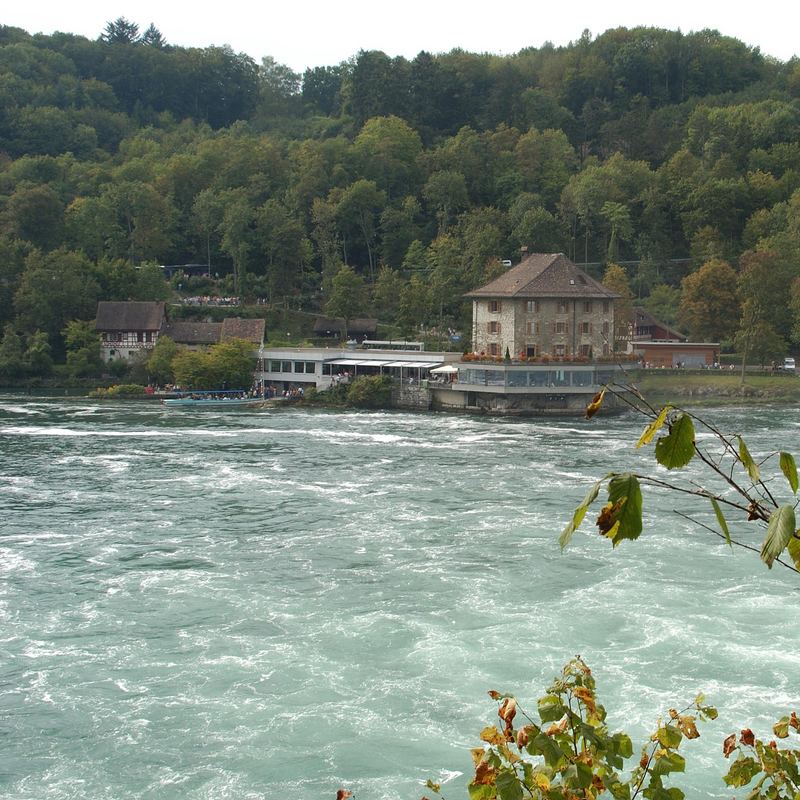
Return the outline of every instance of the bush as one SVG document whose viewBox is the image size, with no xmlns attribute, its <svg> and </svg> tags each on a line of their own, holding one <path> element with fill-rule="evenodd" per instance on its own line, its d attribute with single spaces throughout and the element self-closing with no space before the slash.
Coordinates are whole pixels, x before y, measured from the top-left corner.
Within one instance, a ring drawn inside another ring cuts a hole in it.
<svg viewBox="0 0 800 800">
<path fill-rule="evenodd" d="M 352 406 L 360 408 L 384 408 L 390 405 L 392 380 L 387 376 L 376 375 L 356 378 L 347 388 L 347 403 Z"/>
<path fill-rule="evenodd" d="M 145 386 L 137 384 L 120 384 L 105 388 L 99 387 L 90 392 L 90 397 L 104 399 L 110 399 L 148 396 Z"/>
</svg>

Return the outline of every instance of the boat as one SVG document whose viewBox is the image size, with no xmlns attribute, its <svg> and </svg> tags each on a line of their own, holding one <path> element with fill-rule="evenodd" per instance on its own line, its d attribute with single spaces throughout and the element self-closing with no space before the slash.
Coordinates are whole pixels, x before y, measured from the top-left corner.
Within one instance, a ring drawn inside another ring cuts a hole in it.
<svg viewBox="0 0 800 800">
<path fill-rule="evenodd" d="M 265 404 L 265 398 L 259 395 L 249 395 L 241 390 L 199 391 L 182 392 L 175 396 L 162 400 L 162 404 L 167 406 L 198 407 L 203 408 L 212 407 L 216 408 L 249 407 L 257 407 Z"/>
</svg>

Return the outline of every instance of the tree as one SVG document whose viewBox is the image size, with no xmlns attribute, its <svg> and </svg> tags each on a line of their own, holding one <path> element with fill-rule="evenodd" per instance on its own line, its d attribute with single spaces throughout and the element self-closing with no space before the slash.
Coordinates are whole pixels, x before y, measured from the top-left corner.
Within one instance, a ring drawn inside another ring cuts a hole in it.
<svg viewBox="0 0 800 800">
<path fill-rule="evenodd" d="M 24 370 L 24 351 L 22 341 L 11 323 L 7 323 L 4 327 L 2 341 L 0 341 L 0 377 L 13 380 L 20 378 Z"/>
<path fill-rule="evenodd" d="M 366 289 L 363 278 L 355 273 L 350 266 L 344 265 L 333 279 L 331 293 L 325 305 L 325 311 L 330 316 L 343 319 L 341 337 L 343 341 L 347 339 L 347 330 L 349 321 L 365 310 L 367 303 Z"/>
<path fill-rule="evenodd" d="M 404 285 L 403 281 L 398 272 L 384 265 L 379 271 L 373 290 L 373 305 L 378 318 L 388 322 L 395 322 L 398 313 L 400 296 Z"/>
<path fill-rule="evenodd" d="M 620 296 L 614 302 L 614 336 L 613 349 L 615 353 L 624 349 L 629 338 L 633 321 L 633 296 L 629 286 L 627 274 L 623 268 L 616 264 L 609 264 L 604 274 L 602 284 Z"/>
<path fill-rule="evenodd" d="M 680 299 L 680 290 L 666 284 L 658 284 L 651 289 L 649 296 L 642 301 L 644 308 L 657 319 L 669 325 L 674 325 L 677 320 L 678 310 Z"/>
<path fill-rule="evenodd" d="M 13 302 L 20 330 L 30 333 L 39 330 L 45 331 L 55 354 L 60 355 L 64 352 L 64 342 L 62 332 L 69 321 L 76 319 L 94 319 L 100 290 L 92 264 L 81 254 L 61 249 L 46 254 L 35 251 L 27 257 L 24 270 Z"/>
<path fill-rule="evenodd" d="M 374 281 L 375 251 L 375 244 L 377 229 L 377 217 L 386 205 L 386 193 L 379 189 L 374 182 L 364 179 L 360 179 L 349 186 L 341 195 L 336 208 L 336 213 L 341 225 L 346 228 L 353 228 L 359 231 L 367 252 L 370 280 Z"/>
<path fill-rule="evenodd" d="M 119 17 L 115 20 L 107 23 L 101 36 L 101 40 L 107 44 L 132 44 L 136 42 L 139 34 L 139 28 L 137 24 L 128 20 L 124 17 Z"/>
<path fill-rule="evenodd" d="M 161 50 L 167 47 L 168 43 L 158 28 L 151 22 L 145 31 L 141 36 L 139 40 L 141 44 Z"/>
<path fill-rule="evenodd" d="M 609 263 L 616 263 L 619 258 L 619 242 L 629 240 L 632 234 L 632 228 L 629 208 L 625 204 L 608 201 L 600 208 L 600 213 L 608 222 L 611 229 L 607 253 L 607 259 Z"/>
<path fill-rule="evenodd" d="M 100 351 L 100 338 L 92 321 L 72 320 L 64 327 L 63 335 L 67 351 L 66 363 L 70 373 L 74 377 L 88 377 L 98 374 L 102 366 Z"/>
<path fill-rule="evenodd" d="M 686 327 L 690 335 L 697 341 L 720 341 L 732 338 L 737 326 L 740 314 L 736 272 L 728 263 L 719 259 L 712 259 L 682 281 L 681 300 L 678 316 L 679 322 Z"/>
<path fill-rule="evenodd" d="M 441 171 L 433 174 L 428 180 L 422 190 L 423 195 L 427 202 L 436 212 L 439 234 L 445 233 L 450 225 L 454 213 L 463 209 L 468 205 L 467 189 L 464 177 L 461 173 L 454 171 Z"/>
<path fill-rule="evenodd" d="M 51 349 L 46 333 L 42 331 L 36 331 L 27 337 L 26 345 L 23 360 L 25 371 L 32 376 L 43 377 L 51 374 L 53 367 L 53 361 L 51 355 Z"/>
<path fill-rule="evenodd" d="M 172 363 L 180 348 L 171 337 L 160 335 L 147 360 L 146 368 L 150 379 L 158 385 L 165 385 L 176 381 Z"/>
</svg>

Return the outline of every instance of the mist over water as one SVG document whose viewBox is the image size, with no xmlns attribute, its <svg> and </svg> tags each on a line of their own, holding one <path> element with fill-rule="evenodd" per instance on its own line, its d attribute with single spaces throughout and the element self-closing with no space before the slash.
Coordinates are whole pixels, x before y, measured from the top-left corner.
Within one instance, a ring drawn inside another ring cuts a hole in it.
<svg viewBox="0 0 800 800">
<path fill-rule="evenodd" d="M 447 798 L 466 797 L 471 748 L 497 712 L 486 690 L 513 691 L 530 710 L 565 661 L 578 652 L 592 665 L 612 729 L 629 729 L 637 748 L 667 708 L 687 705 L 700 690 L 721 713 L 684 752 L 692 770 L 680 782 L 689 797 L 727 798 L 721 744 L 726 735 L 747 725 L 766 738 L 775 720 L 799 704 L 800 584 L 789 570 L 763 568 L 755 554 L 731 553 L 724 543 L 670 512 L 694 507 L 681 498 L 645 491 L 645 535 L 614 550 L 592 531 L 593 512 L 562 555 L 557 536 L 592 481 L 611 470 L 653 471 L 652 451 L 633 449 L 643 423 L 631 417 L 592 420 L 510 420 L 430 414 L 166 409 L 155 404 L 0 398 L 0 798 L 331 798 L 344 785 L 360 799 L 419 798 L 426 778 L 447 782 Z M 709 411 L 723 429 L 744 434 L 754 455 L 797 447 L 798 408 Z"/>
</svg>

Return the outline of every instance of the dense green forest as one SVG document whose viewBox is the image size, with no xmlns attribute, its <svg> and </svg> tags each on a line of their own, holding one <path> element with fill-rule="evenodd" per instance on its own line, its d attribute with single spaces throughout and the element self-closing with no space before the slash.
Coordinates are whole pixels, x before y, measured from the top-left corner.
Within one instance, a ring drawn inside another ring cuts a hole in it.
<svg viewBox="0 0 800 800">
<path fill-rule="evenodd" d="M 329 308 L 334 276 L 348 264 L 360 283 L 353 290 L 368 311 L 404 333 L 438 325 L 466 329 L 462 295 L 518 259 L 521 250 L 565 253 L 600 274 L 608 263 L 622 264 L 631 294 L 667 322 L 680 325 L 695 338 L 721 340 L 762 358 L 783 353 L 800 335 L 800 59 L 782 63 L 741 42 L 709 30 L 689 34 L 652 28 L 616 29 L 560 47 L 527 48 L 514 55 L 421 52 L 412 60 L 367 50 L 338 65 L 309 69 L 301 76 L 267 56 L 259 63 L 226 47 L 172 47 L 153 25 L 143 31 L 123 18 L 109 23 L 96 41 L 66 33 L 33 36 L 18 28 L 0 27 L 0 328 L 0 373 L 12 362 L 34 372 L 44 350 L 61 360 L 67 322 L 93 318 L 97 299 L 166 299 L 179 288 L 164 284 L 153 264 L 210 264 L 219 281 L 183 280 L 180 291 L 200 294 L 220 292 L 316 312 Z"/>
</svg>

